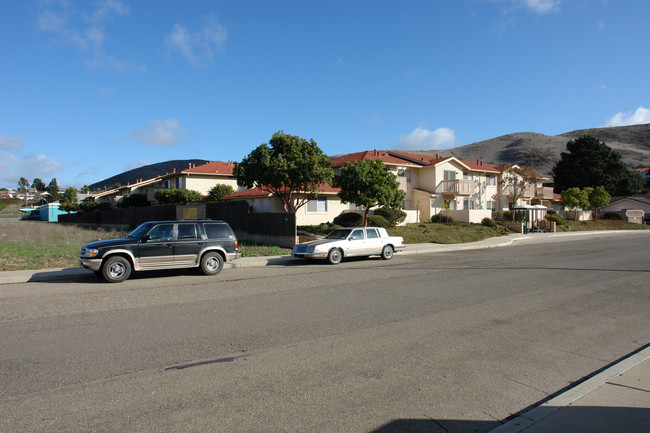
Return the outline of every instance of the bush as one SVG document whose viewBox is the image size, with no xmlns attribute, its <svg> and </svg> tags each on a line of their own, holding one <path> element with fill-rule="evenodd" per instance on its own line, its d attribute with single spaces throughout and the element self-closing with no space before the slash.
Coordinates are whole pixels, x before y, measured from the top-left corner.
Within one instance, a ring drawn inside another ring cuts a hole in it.
<svg viewBox="0 0 650 433">
<path fill-rule="evenodd" d="M 495 221 L 503 221 L 503 213 L 498 211 L 494 211 L 493 213 L 492 211 L 492 219 Z"/>
<path fill-rule="evenodd" d="M 493 228 L 497 226 L 496 222 L 490 218 L 486 218 L 488 217 L 484 218 L 483 219 L 481 223 L 483 226 Z"/>
<path fill-rule="evenodd" d="M 389 223 L 389 227 L 393 227 L 403 222 L 406 218 L 407 214 L 400 209 L 396 208 L 392 208 L 387 206 L 384 206 L 373 211 L 373 215 L 380 216 L 386 219 Z"/>
<path fill-rule="evenodd" d="M 454 221 L 452 217 L 448 215 L 441 213 L 434 215 L 431 218 L 431 222 L 434 223 L 450 223 Z"/>
<path fill-rule="evenodd" d="M 343 213 L 334 218 L 333 223 L 340 226 L 347 227 L 355 226 L 359 226 L 363 225 L 363 216 L 355 212 L 349 212 L 347 213 Z"/>
<path fill-rule="evenodd" d="M 191 202 L 201 201 L 204 197 L 198 191 L 172 188 L 173 189 L 162 189 L 157 191 L 154 195 L 155 199 L 161 204 L 178 204 L 182 205 Z"/>
<path fill-rule="evenodd" d="M 375 214 L 368 217 L 368 224 L 369 226 L 373 226 L 387 228 L 391 227 L 391 225 L 388 219 L 381 215 L 377 215 Z"/>
<path fill-rule="evenodd" d="M 512 211 L 508 210 L 508 211 L 503 212 L 503 220 L 506 221 L 511 221 L 513 217 L 513 215 Z"/>
<path fill-rule="evenodd" d="M 546 216 L 546 220 L 553 222 L 554 222 L 559 225 L 561 225 L 565 224 L 565 220 L 560 215 L 556 214 L 547 214 Z"/>
<path fill-rule="evenodd" d="M 206 198 L 207 201 L 220 201 L 224 196 L 229 195 L 234 193 L 235 191 L 231 185 L 221 184 L 217 184 L 210 189 Z"/>
<path fill-rule="evenodd" d="M 613 220 L 623 221 L 623 218 L 621 214 L 616 212 L 606 212 L 602 217 L 602 219 Z"/>
<path fill-rule="evenodd" d="M 147 198 L 146 194 L 133 193 L 135 194 L 128 194 L 121 198 L 116 204 L 117 208 L 121 208 L 142 207 L 151 205 Z"/>
</svg>

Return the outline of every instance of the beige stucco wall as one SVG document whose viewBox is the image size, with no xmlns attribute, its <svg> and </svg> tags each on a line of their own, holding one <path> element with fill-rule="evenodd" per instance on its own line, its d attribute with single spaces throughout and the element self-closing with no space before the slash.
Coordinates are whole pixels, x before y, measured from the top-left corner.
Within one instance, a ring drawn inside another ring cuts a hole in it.
<svg viewBox="0 0 650 433">
<path fill-rule="evenodd" d="M 190 190 L 194 190 L 199 192 L 203 195 L 207 195 L 212 187 L 218 184 L 230 185 L 235 192 L 239 191 L 237 184 L 236 179 L 232 178 L 221 178 L 212 176 L 208 177 L 199 177 L 191 176 L 189 177 L 183 177 L 184 181 L 184 188 Z"/>
</svg>

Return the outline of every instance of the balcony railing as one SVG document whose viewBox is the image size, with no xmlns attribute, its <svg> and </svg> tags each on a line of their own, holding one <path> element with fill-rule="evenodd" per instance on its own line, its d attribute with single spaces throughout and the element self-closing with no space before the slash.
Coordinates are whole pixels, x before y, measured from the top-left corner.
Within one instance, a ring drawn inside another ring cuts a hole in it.
<svg viewBox="0 0 650 433">
<path fill-rule="evenodd" d="M 442 193 L 446 195 L 473 195 L 475 188 L 475 184 L 473 180 L 444 180 L 441 184 Z"/>
</svg>

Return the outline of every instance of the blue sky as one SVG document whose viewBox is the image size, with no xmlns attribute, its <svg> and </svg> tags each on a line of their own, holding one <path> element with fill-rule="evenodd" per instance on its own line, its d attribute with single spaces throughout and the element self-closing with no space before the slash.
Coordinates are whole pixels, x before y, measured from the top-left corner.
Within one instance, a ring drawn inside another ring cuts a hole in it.
<svg viewBox="0 0 650 433">
<path fill-rule="evenodd" d="M 582 128 L 650 123 L 650 0 L 544 0 L 256 1 L 0 0 L 0 187 L 15 188 L 19 177 L 40 178 L 47 184 L 55 177 L 59 185 L 81 187 L 139 166 L 175 159 L 240 160 L 277 131 L 314 139 L 327 155 L 378 149 L 440 149 L 460 146 L 514 132 L 532 132 L 554 135 Z"/>
</svg>

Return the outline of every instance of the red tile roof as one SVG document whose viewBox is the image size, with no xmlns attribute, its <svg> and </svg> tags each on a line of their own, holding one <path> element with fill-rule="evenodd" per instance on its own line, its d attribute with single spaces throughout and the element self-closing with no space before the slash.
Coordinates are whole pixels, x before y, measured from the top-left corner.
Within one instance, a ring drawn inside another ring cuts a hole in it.
<svg viewBox="0 0 650 433">
<path fill-rule="evenodd" d="M 463 164 L 472 170 L 483 171 L 488 171 L 497 173 L 501 171 L 497 166 L 477 160 L 473 161 L 463 160 L 453 157 L 432 156 L 416 154 L 412 154 L 390 151 L 385 152 L 374 150 L 354 153 L 336 158 L 332 160 L 335 167 L 340 166 L 347 162 L 359 161 L 365 159 L 379 159 L 387 165 L 402 165 L 425 166 L 435 165 L 441 162 L 453 159 Z"/>
<path fill-rule="evenodd" d="M 195 165 L 189 168 L 182 170 L 181 173 L 211 174 L 232 175 L 234 168 L 234 163 L 231 161 L 227 162 L 219 161 L 213 161 L 197 166 Z"/>
</svg>

